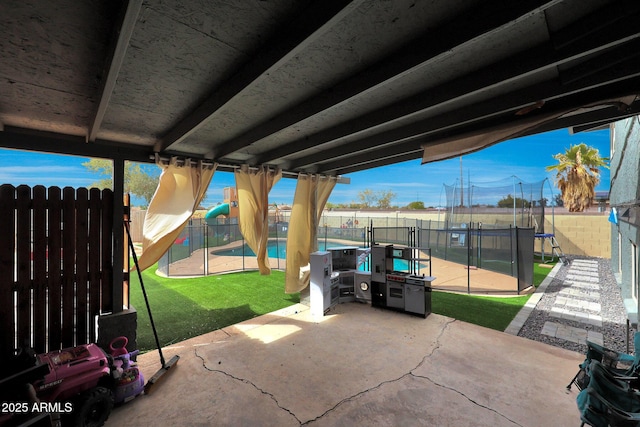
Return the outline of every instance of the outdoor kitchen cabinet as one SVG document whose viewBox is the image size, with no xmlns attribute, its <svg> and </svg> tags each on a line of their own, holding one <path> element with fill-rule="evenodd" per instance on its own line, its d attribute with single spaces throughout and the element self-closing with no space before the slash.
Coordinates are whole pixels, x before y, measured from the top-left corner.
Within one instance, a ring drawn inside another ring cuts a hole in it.
<svg viewBox="0 0 640 427">
<path fill-rule="evenodd" d="M 372 282 L 372 298 L 371 303 L 373 307 L 382 308 L 399 311 L 414 315 L 421 316 L 426 318 L 431 312 L 431 282 L 436 278 L 431 276 L 423 276 L 409 275 L 403 278 L 400 276 L 396 275 L 393 280 L 388 280 L 385 282 Z"/>
<path fill-rule="evenodd" d="M 404 311 L 410 314 L 419 315 L 426 318 L 431 312 L 431 294 L 432 290 L 431 283 L 436 278 L 431 276 L 417 277 L 413 277 L 409 276 L 404 284 L 405 290 L 405 294 Z"/>
<path fill-rule="evenodd" d="M 310 309 L 312 317 L 322 317 L 328 310 L 339 302 L 339 291 L 338 274 L 333 272 L 331 253 L 326 251 L 318 251 L 310 254 Z"/>
</svg>

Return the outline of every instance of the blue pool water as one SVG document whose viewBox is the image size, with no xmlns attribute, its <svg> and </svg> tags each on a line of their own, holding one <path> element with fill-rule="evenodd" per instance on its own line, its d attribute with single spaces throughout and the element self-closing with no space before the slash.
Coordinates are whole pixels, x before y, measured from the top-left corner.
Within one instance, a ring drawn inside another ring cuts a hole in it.
<svg viewBox="0 0 640 427">
<path fill-rule="evenodd" d="M 286 241 L 269 241 L 267 245 L 267 253 L 269 258 L 274 258 L 286 259 Z M 214 255 L 227 256 L 255 256 L 255 254 L 246 243 L 242 247 L 220 251 L 216 251 Z M 327 241 L 325 247 L 325 242 L 323 241 L 318 244 L 320 250 L 326 250 L 327 247 L 330 248 L 346 246 L 337 242 Z"/>
<path fill-rule="evenodd" d="M 267 254 L 270 259 L 274 259 L 278 258 L 284 260 L 286 259 L 286 241 L 269 241 L 267 247 Z M 221 256 L 247 256 L 251 257 L 256 255 L 247 244 L 245 244 L 240 248 L 217 251 L 213 254 Z M 326 248 L 333 248 L 346 246 L 342 243 L 331 241 L 326 242 L 322 241 L 318 243 L 318 250 L 326 250 Z M 394 270 L 399 271 L 408 271 L 408 265 L 407 261 L 400 259 L 394 259 Z M 365 265 L 361 265 L 359 270 L 365 270 Z M 421 264 L 420 268 L 425 268 Z"/>
</svg>

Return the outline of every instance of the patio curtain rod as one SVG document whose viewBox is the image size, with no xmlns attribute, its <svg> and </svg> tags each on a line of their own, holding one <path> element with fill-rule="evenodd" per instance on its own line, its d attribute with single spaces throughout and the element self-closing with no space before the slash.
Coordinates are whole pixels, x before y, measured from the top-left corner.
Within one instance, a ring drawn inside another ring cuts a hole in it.
<svg viewBox="0 0 640 427">
<path fill-rule="evenodd" d="M 154 158 L 157 163 L 162 162 L 166 164 L 170 163 L 172 159 L 176 159 L 176 164 L 183 166 L 187 161 L 189 159 L 182 156 L 162 157 L 156 152 L 153 158 Z M 231 169 L 238 169 L 242 166 L 240 165 L 225 164 L 199 159 L 194 162 L 194 166 L 198 162 L 204 166 L 212 166 L 217 165 L 218 168 Z M 316 174 L 304 172 L 298 172 L 282 171 L 282 176 L 289 178 L 297 178 L 302 175 L 307 176 L 316 175 L 322 177 L 331 177 L 330 175 L 322 174 Z M 335 182 L 342 184 L 350 184 L 350 178 L 346 178 L 338 175 L 334 177 L 338 180 Z M 249 167 L 249 170 L 254 171 L 260 170 L 258 167 Z"/>
<path fill-rule="evenodd" d="M 184 166 L 189 164 L 193 167 L 200 165 L 206 167 L 215 167 L 219 165 L 215 162 L 209 161 L 201 159 L 197 159 L 187 158 L 180 156 L 162 157 L 157 153 L 150 158 L 154 159 L 156 164 L 161 164 L 168 165 L 172 163 L 178 166 Z"/>
</svg>

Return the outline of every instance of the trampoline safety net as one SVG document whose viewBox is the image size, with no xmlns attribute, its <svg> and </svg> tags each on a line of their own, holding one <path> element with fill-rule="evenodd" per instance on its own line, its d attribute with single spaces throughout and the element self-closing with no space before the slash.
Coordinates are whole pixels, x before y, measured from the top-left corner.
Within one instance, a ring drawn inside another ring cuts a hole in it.
<svg viewBox="0 0 640 427">
<path fill-rule="evenodd" d="M 462 184 L 444 185 L 446 196 L 447 208 L 445 217 L 449 227 L 465 227 L 466 224 L 481 223 L 483 229 L 512 227 L 520 227 L 533 228 L 536 234 L 544 233 L 544 207 L 549 204 L 549 200 L 543 196 L 545 179 L 537 182 L 529 183 L 525 182 L 516 176 L 512 176 L 502 180 L 482 183 L 468 182 Z"/>
</svg>

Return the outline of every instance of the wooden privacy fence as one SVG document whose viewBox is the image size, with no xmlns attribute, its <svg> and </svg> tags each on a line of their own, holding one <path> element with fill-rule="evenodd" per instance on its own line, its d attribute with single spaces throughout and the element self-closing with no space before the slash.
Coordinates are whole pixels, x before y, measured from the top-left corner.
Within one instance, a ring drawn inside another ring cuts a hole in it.
<svg viewBox="0 0 640 427">
<path fill-rule="evenodd" d="M 33 187 L 2 185 L 0 189 L 0 225 L 5 229 L 0 248 L 0 360 L 10 356 L 16 347 L 29 346 L 39 353 L 96 341 L 95 316 L 102 312 L 112 312 L 113 270 L 112 266 L 113 200 L 112 190 L 63 188 L 38 186 Z"/>
</svg>

